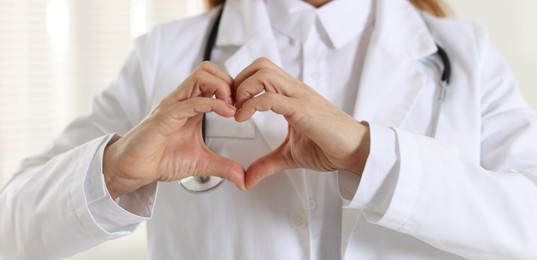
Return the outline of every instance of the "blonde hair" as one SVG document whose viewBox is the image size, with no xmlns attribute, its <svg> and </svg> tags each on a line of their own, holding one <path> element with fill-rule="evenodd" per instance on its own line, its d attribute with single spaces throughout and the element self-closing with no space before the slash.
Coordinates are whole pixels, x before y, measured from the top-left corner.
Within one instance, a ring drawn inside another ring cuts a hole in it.
<svg viewBox="0 0 537 260">
<path fill-rule="evenodd" d="M 410 0 L 411 3 L 417 8 L 421 10 L 429 13 L 435 16 L 440 17 L 445 17 L 451 14 L 451 12 L 447 6 L 446 3 L 441 0 Z"/>
<path fill-rule="evenodd" d="M 447 16 L 451 13 L 445 3 L 441 0 L 410 0 L 411 3 L 417 8 L 421 10 L 429 13 L 435 16 L 440 17 L 445 17 Z M 206 0 L 207 2 L 208 7 L 211 8 L 224 3 L 226 1 L 224 0 Z"/>
</svg>

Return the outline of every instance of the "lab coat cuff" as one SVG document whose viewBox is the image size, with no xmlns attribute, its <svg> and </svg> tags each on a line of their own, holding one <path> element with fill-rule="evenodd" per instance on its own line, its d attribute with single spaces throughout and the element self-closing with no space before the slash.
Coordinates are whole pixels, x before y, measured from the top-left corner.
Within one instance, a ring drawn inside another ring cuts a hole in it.
<svg viewBox="0 0 537 260">
<path fill-rule="evenodd" d="M 350 208 L 361 209 L 371 218 L 379 218 L 386 210 L 394 190 L 396 173 L 395 169 L 398 160 L 396 150 L 396 137 L 393 129 L 372 124 L 369 124 L 370 130 L 370 153 L 367 160 L 361 178 L 354 174 L 343 172 L 338 172 L 338 181 L 340 194 L 344 202 L 343 207 Z"/>
<path fill-rule="evenodd" d="M 401 230 L 408 222 L 415 207 L 415 203 L 419 190 L 419 186 L 422 178 L 421 163 L 419 156 L 417 136 L 400 130 L 396 130 L 397 152 L 399 159 L 397 167 L 397 174 L 395 178 L 393 194 L 390 200 L 386 210 L 375 222 L 380 225 L 396 230 Z"/>
<path fill-rule="evenodd" d="M 151 218 L 158 184 L 156 182 L 143 187 L 136 191 L 113 200 L 107 189 L 103 173 L 103 157 L 106 146 L 117 140 L 119 136 L 112 134 L 107 136 L 105 140 L 98 148 L 91 162 L 90 167 L 87 173 L 84 187 L 85 191 L 86 201 L 94 221 L 98 225 L 104 230 L 109 233 L 117 233 L 119 234 L 132 232 L 136 227 L 140 223 Z"/>
</svg>

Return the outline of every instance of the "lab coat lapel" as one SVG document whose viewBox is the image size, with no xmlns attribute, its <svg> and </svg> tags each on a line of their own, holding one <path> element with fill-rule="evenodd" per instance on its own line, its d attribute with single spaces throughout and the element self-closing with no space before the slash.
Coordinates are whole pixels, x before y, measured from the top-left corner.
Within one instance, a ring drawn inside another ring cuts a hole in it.
<svg viewBox="0 0 537 260">
<path fill-rule="evenodd" d="M 217 41 L 217 45 L 240 45 L 239 49 L 225 61 L 225 68 L 230 75 L 234 77 L 257 58 L 263 57 L 267 58 L 277 65 L 281 67 L 281 60 L 264 1 L 258 0 L 236 0 L 232 1 L 227 1 L 222 18 L 221 29 Z M 259 132 L 271 150 L 276 149 L 283 141 L 287 134 L 288 128 L 287 122 L 282 116 L 272 112 L 257 112 L 252 118 Z M 307 194 L 304 170 L 300 169 L 294 169 L 285 171 L 292 183 L 303 207 L 307 208 Z M 255 26 L 243 26 L 242 31 L 236 35 L 237 25 L 246 23 L 249 24 L 255 24 Z M 235 20 L 240 18 L 240 22 Z M 234 33 L 230 33 L 233 29 Z"/>
<path fill-rule="evenodd" d="M 402 124 L 418 93 L 424 82 L 424 74 L 416 68 L 419 60 L 436 52 L 436 46 L 421 16 L 408 1 L 396 0 L 380 0 L 376 2 L 377 6 L 375 24 L 375 28 L 372 34 L 364 64 L 360 84 L 358 90 L 353 116 L 360 120 L 366 120 L 372 123 L 392 127 L 398 127 Z"/>
<path fill-rule="evenodd" d="M 400 127 L 403 122 L 424 82 L 424 75 L 417 68 L 418 61 L 436 52 L 436 45 L 420 14 L 408 0 L 377 0 L 375 8 L 375 23 L 364 62 L 360 85 L 359 84 L 353 116 L 359 120 L 366 120 L 371 123 L 392 127 Z M 345 256 L 346 249 L 351 240 L 353 232 L 363 212 L 350 208 L 343 208 L 342 219 L 342 256 Z"/>
</svg>

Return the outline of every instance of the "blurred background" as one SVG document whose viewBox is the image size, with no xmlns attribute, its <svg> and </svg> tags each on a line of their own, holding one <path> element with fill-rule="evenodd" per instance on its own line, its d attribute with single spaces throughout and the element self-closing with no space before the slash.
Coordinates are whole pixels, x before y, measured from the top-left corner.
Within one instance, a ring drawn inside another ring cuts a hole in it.
<svg viewBox="0 0 537 260">
<path fill-rule="evenodd" d="M 106 87 L 113 79 L 132 47 L 132 40 L 157 24 L 203 12 L 205 7 L 204 0 L 0 0 L 0 189 L 16 170 L 22 158 L 41 150 L 73 119 L 78 115 L 89 112 L 93 95 Z M 496 0 L 446 0 L 457 17 L 479 21 L 489 28 L 492 40 L 503 54 L 520 82 L 522 92 L 532 107 L 537 108 L 537 79 L 534 74 L 537 67 L 537 17 L 534 13 L 537 8 L 537 0 L 500 1 Z M 141 225 L 132 236 L 109 242 L 71 258 L 75 260 L 92 259 L 147 259 L 145 240 L 145 226 Z"/>
</svg>

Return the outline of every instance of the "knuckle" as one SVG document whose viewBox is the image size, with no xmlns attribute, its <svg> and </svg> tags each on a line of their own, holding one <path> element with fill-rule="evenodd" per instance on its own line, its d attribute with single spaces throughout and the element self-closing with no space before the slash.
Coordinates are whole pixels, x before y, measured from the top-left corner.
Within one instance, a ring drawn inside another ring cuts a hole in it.
<svg viewBox="0 0 537 260">
<path fill-rule="evenodd" d="M 184 104 L 188 106 L 197 106 L 202 103 L 203 99 L 203 98 L 198 97 L 195 97 L 191 98 L 185 101 Z"/>
<path fill-rule="evenodd" d="M 272 66 L 272 63 L 268 58 L 264 57 L 259 57 L 261 58 L 257 58 L 254 62 L 257 66 L 264 67 L 268 67 Z"/>
<path fill-rule="evenodd" d="M 270 82 L 271 82 L 271 78 L 274 76 L 274 72 L 270 69 L 266 68 L 262 68 L 256 73 L 257 81 L 262 85 L 265 90 L 266 91 L 270 91 L 272 90 Z"/>
<path fill-rule="evenodd" d="M 203 61 L 203 63 L 202 61 L 198 67 L 199 70 L 206 70 L 211 69 L 214 65 L 214 63 L 210 61 Z"/>
<path fill-rule="evenodd" d="M 261 68 L 257 73 L 258 76 L 260 80 L 264 81 L 268 80 L 271 76 L 272 75 L 272 71 L 270 69 L 266 68 Z"/>
<path fill-rule="evenodd" d="M 246 100 L 254 96 L 254 95 L 247 90 L 245 89 L 238 89 L 240 90 L 236 91 L 235 98 L 238 100 Z"/>
<path fill-rule="evenodd" d="M 196 82 L 200 81 L 205 78 L 206 72 L 203 70 L 196 70 L 191 74 L 190 78 Z"/>
<path fill-rule="evenodd" d="M 227 93 L 231 92 L 230 86 L 225 82 L 223 81 L 216 81 L 215 84 L 216 90 L 222 92 Z"/>
</svg>

